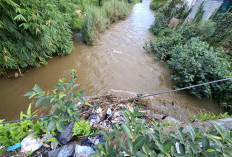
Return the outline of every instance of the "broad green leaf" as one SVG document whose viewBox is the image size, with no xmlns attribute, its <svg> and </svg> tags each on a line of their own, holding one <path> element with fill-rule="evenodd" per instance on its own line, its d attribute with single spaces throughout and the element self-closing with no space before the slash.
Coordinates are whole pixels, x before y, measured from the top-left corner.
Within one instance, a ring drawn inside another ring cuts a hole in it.
<svg viewBox="0 0 232 157">
<path fill-rule="evenodd" d="M 30 96 L 34 94 L 34 92 L 32 91 L 31 92 L 27 92 L 27 93 L 23 95 L 25 96 Z"/>
<path fill-rule="evenodd" d="M 35 92 L 39 92 L 38 93 L 43 91 L 36 83 L 33 89 Z"/>
<path fill-rule="evenodd" d="M 37 101 L 35 105 L 37 107 L 42 104 L 46 99 L 47 101 L 47 98 L 45 97 L 43 97 L 38 100 Z"/>
<path fill-rule="evenodd" d="M 66 94 L 61 92 L 60 94 L 59 92 L 59 99 L 63 99 L 61 98 L 68 96 Z"/>
<path fill-rule="evenodd" d="M 137 151 L 139 152 L 136 152 L 136 156 L 139 157 L 147 157 L 146 154 L 141 151 Z"/>
<path fill-rule="evenodd" d="M 124 124 L 123 126 L 122 124 L 122 127 L 124 131 L 125 134 L 126 132 L 126 134 L 129 138 L 133 139 L 133 137 L 130 130 L 128 126 Z"/>
<path fill-rule="evenodd" d="M 131 154 L 133 154 L 134 147 L 133 146 L 132 139 L 130 138 L 127 140 L 129 149 Z"/>
<path fill-rule="evenodd" d="M 202 139 L 202 142 L 203 150 L 208 150 L 210 146 L 210 144 L 208 138 L 204 136 Z"/>
<path fill-rule="evenodd" d="M 146 138 L 143 136 L 139 136 L 142 138 L 137 138 L 136 141 L 137 139 L 139 140 L 135 142 L 137 142 L 135 145 L 135 151 L 136 151 L 140 149 L 141 149 L 145 142 Z"/>
</svg>

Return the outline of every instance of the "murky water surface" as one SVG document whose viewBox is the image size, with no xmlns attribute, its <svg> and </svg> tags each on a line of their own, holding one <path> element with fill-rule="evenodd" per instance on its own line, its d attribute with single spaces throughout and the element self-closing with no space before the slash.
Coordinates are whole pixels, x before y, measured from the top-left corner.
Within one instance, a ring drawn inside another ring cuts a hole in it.
<svg viewBox="0 0 232 157">
<path fill-rule="evenodd" d="M 0 119 L 6 119 L 8 120 L 17 119 L 20 111 L 24 111 L 28 108 L 29 101 L 22 95 L 31 90 L 35 83 L 39 85 L 45 90 L 52 89 L 57 82 L 58 79 L 67 74 L 68 69 L 75 68 L 78 72 L 78 83 L 81 84 L 81 89 L 87 89 L 88 91 L 87 95 L 103 94 L 112 89 L 132 91 L 138 93 L 143 93 L 158 92 L 167 90 L 171 90 L 173 85 L 169 79 L 169 72 L 166 67 L 166 65 L 155 60 L 153 55 L 145 52 L 143 48 L 145 42 L 152 38 L 152 34 L 148 30 L 148 29 L 155 19 L 154 14 L 149 8 L 150 0 L 143 0 L 143 3 L 136 4 L 133 8 L 130 16 L 123 21 L 118 22 L 112 25 L 108 30 L 101 34 L 98 42 L 95 46 L 91 47 L 84 44 L 75 37 L 73 51 L 71 55 L 63 57 L 56 57 L 48 61 L 48 65 L 32 69 L 25 73 L 24 77 L 14 80 L 8 79 L 0 79 Z M 166 102 L 173 102 L 188 109 L 188 110 L 196 112 L 203 109 L 217 113 L 221 110 L 214 102 L 207 100 L 200 100 L 183 92 L 181 93 L 175 93 L 157 96 L 157 99 L 163 100 L 164 98 Z"/>
</svg>

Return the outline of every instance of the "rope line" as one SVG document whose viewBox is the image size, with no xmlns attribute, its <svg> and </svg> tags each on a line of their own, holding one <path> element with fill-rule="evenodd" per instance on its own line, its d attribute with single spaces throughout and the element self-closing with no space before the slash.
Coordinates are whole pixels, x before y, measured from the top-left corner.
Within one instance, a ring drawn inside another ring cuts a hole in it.
<svg viewBox="0 0 232 157">
<path fill-rule="evenodd" d="M 158 95 L 165 94 L 169 93 L 176 92 L 184 90 L 193 88 L 201 86 L 215 83 L 220 82 L 231 80 L 232 80 L 232 78 L 227 78 L 225 79 L 217 80 L 209 82 L 199 84 L 190 86 L 177 89 L 173 90 L 166 91 L 157 93 L 149 94 L 136 97 L 132 98 L 119 101 L 110 103 L 102 104 L 97 106 L 93 106 L 88 108 L 86 108 L 75 110 L 76 111 L 80 111 L 89 110 L 94 108 L 106 106 L 111 105 L 113 105 L 126 102 L 135 100 L 144 98 Z M 46 118 L 54 116 L 54 114 L 50 115 L 40 116 L 24 119 L 16 120 L 4 122 L 0 123 L 0 125 L 12 123 L 15 123 L 28 120 L 33 120 L 37 119 Z"/>
</svg>

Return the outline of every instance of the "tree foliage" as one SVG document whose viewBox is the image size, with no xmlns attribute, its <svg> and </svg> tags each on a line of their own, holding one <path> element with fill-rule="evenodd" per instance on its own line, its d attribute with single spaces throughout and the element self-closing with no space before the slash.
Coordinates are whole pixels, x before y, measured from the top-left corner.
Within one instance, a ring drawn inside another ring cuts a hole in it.
<svg viewBox="0 0 232 157">
<path fill-rule="evenodd" d="M 44 1 L 36 0 L 5 0 L 0 2 L 0 42 L 0 74 L 4 73 L 8 69 L 13 69 L 24 68 L 32 66 L 38 67 L 42 64 L 46 64 L 46 59 L 51 57 L 53 55 L 66 55 L 71 53 L 72 47 L 72 38 L 71 25 L 72 27 L 71 19 L 76 15 L 73 12 L 75 8 L 72 0 L 42 0 Z M 77 14 L 75 18 L 78 18 Z"/>
</svg>

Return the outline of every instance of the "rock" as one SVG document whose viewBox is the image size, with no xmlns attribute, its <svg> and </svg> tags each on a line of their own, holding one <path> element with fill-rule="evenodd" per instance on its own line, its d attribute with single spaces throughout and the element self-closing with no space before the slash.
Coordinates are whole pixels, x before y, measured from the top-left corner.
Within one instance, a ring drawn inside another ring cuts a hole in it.
<svg viewBox="0 0 232 157">
<path fill-rule="evenodd" d="M 173 17 L 170 22 L 168 26 L 170 28 L 178 27 L 176 26 L 179 24 L 180 20 Z"/>
<path fill-rule="evenodd" d="M 32 134 L 29 135 L 25 138 L 22 140 L 21 145 L 21 152 L 25 153 L 32 152 L 33 152 L 39 149 L 43 144 L 40 140 L 40 138 L 34 138 L 36 137 Z"/>
<path fill-rule="evenodd" d="M 92 147 L 84 146 L 76 145 L 75 149 L 75 153 L 74 157 L 88 157 L 90 154 L 95 153 L 94 149 Z"/>
<path fill-rule="evenodd" d="M 75 122 L 70 122 L 65 128 L 63 132 L 58 135 L 57 139 L 60 144 L 65 145 L 66 144 L 71 140 L 72 136 L 72 130 L 74 123 Z"/>
<path fill-rule="evenodd" d="M 86 137 L 81 141 L 81 145 L 84 146 L 88 146 L 92 147 L 98 144 L 99 143 L 103 142 L 105 139 L 103 135 L 99 134 L 94 134 L 96 135 L 90 135 Z"/>
<path fill-rule="evenodd" d="M 48 157 L 67 157 L 72 156 L 73 152 L 73 145 L 71 144 L 69 145 L 65 145 L 49 152 L 48 155 Z"/>
<path fill-rule="evenodd" d="M 162 121 L 167 122 L 173 122 L 177 124 L 181 124 L 181 122 L 174 118 L 169 116 L 168 116 Z"/>
</svg>

